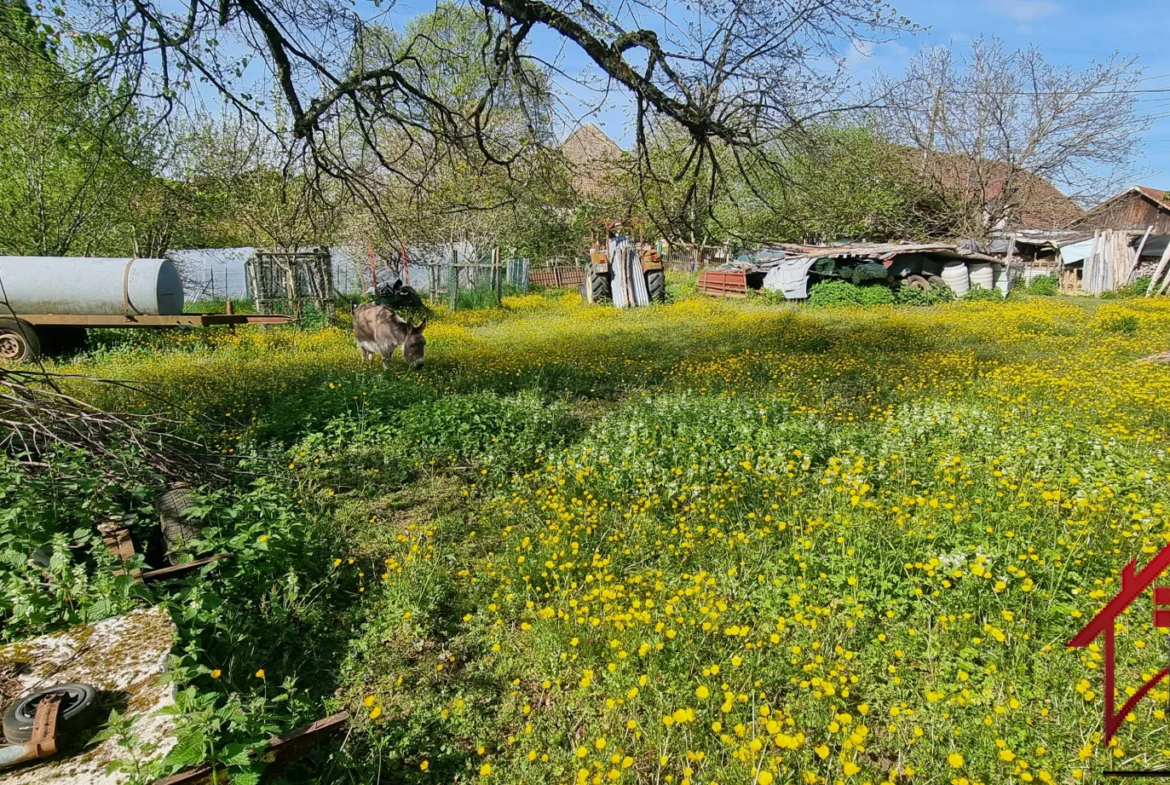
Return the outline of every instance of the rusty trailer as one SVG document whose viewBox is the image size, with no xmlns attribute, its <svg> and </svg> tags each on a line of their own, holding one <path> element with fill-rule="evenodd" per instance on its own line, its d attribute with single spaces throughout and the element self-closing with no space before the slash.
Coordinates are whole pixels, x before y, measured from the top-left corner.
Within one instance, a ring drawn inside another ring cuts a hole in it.
<svg viewBox="0 0 1170 785">
<path fill-rule="evenodd" d="M 698 282 L 698 288 L 701 293 L 711 296 L 734 298 L 747 298 L 748 292 L 747 271 L 742 270 L 707 270 L 701 273 Z"/>
<path fill-rule="evenodd" d="M 292 317 L 272 314 L 190 313 L 171 315 L 137 314 L 43 314 L 23 313 L 5 314 L 0 311 L 0 362 L 35 362 L 43 353 L 51 351 L 65 351 L 80 348 L 86 343 L 86 329 L 167 328 L 224 327 L 232 328 L 245 325 L 278 325 L 293 322 Z"/>
</svg>

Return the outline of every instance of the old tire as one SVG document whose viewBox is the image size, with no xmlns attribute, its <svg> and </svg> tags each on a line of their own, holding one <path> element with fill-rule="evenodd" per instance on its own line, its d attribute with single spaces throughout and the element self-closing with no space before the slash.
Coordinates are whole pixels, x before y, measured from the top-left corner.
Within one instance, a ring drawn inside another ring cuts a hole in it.
<svg viewBox="0 0 1170 785">
<path fill-rule="evenodd" d="M 947 282 L 939 275 L 930 275 L 927 279 L 932 288 L 947 288 Z"/>
<path fill-rule="evenodd" d="M 59 693 L 63 695 L 58 714 L 57 728 L 59 733 L 69 733 L 83 728 L 94 719 L 98 706 L 98 694 L 94 687 L 84 684 L 59 684 L 46 690 L 28 695 L 9 706 L 3 717 L 3 731 L 8 744 L 21 744 L 30 740 L 37 708 L 42 698 L 50 694 Z"/>
<path fill-rule="evenodd" d="M 650 270 L 646 274 L 647 289 L 650 301 L 662 303 L 666 302 L 666 280 L 664 270 Z"/>
<path fill-rule="evenodd" d="M 36 331 L 31 325 L 24 321 L 8 318 L 0 320 L 0 362 L 34 362 L 41 357 L 41 344 Z"/>
<path fill-rule="evenodd" d="M 196 505 L 187 484 L 181 482 L 174 484 L 165 492 L 158 497 L 156 505 L 159 513 L 162 536 L 167 559 L 172 565 L 180 562 L 179 558 L 190 543 L 202 538 L 202 529 L 190 520 L 187 510 Z"/>
<path fill-rule="evenodd" d="M 902 282 L 902 286 L 908 288 L 917 289 L 926 292 L 931 292 L 932 286 L 928 279 L 918 275 L 909 275 Z"/>
<path fill-rule="evenodd" d="M 592 275 L 592 280 L 593 302 L 607 302 L 612 298 L 610 284 L 608 277 L 604 274 L 594 272 Z M 588 280 L 583 280 L 579 287 L 579 290 L 583 299 L 587 299 L 587 288 Z"/>
</svg>

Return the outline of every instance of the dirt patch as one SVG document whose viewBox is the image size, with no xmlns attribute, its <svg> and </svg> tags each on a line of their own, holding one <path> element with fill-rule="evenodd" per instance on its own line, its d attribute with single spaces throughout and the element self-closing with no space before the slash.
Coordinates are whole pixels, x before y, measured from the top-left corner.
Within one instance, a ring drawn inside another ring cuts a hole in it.
<svg viewBox="0 0 1170 785">
<path fill-rule="evenodd" d="M 1153 362 L 1156 363 L 1170 363 L 1170 349 L 1141 359 L 1136 362 L 1147 363 Z"/>
</svg>

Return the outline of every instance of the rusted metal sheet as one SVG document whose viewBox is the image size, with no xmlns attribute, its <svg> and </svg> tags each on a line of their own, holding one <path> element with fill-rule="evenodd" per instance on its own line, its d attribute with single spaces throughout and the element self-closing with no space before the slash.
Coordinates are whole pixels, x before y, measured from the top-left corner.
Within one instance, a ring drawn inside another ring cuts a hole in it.
<svg viewBox="0 0 1170 785">
<path fill-rule="evenodd" d="M 254 324 L 285 324 L 292 321 L 292 317 L 281 315 L 207 314 L 186 314 L 171 316 L 147 315 L 114 315 L 92 314 L 85 315 L 53 314 L 28 314 L 18 313 L 17 318 L 35 326 L 71 326 L 105 328 L 164 327 L 199 327 Z"/>
<path fill-rule="evenodd" d="M 961 249 L 957 245 L 946 243 L 925 243 L 919 244 L 881 243 L 879 244 L 857 244 L 837 246 L 823 246 L 784 244 L 777 246 L 792 254 L 817 258 L 848 258 L 852 257 L 878 259 L 886 261 L 903 254 L 928 254 L 951 258 L 978 261 L 1001 261 L 996 257 Z"/>
<path fill-rule="evenodd" d="M 19 697 L 63 683 L 91 684 L 112 708 L 118 708 L 132 723 L 128 734 L 137 737 L 139 746 L 131 752 L 120 745 L 118 737 L 95 743 L 87 740 L 100 729 L 101 722 L 75 734 L 55 757 L 0 774 L 3 785 L 116 785 L 127 780 L 126 773 L 111 770 L 109 764 L 136 756 L 140 764 L 164 756 L 176 745 L 174 716 L 161 711 L 174 705 L 173 684 L 159 682 L 175 639 L 176 629 L 167 611 L 159 607 L 134 611 L 99 622 L 0 647 L 0 672 L 13 673 L 11 686 L 3 691 L 8 696 Z"/>
<path fill-rule="evenodd" d="M 713 296 L 737 298 L 746 298 L 748 289 L 746 272 L 741 270 L 708 270 L 701 273 L 698 283 L 699 292 Z"/>
<path fill-rule="evenodd" d="M 342 711 L 271 739 L 262 751 L 253 751 L 253 757 L 259 757 L 267 763 L 264 774 L 266 779 L 300 757 L 308 750 L 347 726 L 350 716 L 348 712 Z M 218 783 L 228 782 L 223 768 L 204 764 L 155 781 L 154 785 L 202 785 L 213 781 L 213 772 Z"/>
</svg>

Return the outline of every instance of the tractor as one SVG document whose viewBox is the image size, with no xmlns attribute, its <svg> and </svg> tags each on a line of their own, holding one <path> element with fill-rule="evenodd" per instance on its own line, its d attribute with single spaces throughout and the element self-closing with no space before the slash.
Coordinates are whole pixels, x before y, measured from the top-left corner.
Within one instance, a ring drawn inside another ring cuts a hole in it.
<svg viewBox="0 0 1170 785">
<path fill-rule="evenodd" d="M 609 239 L 623 235 L 630 237 L 637 231 L 636 246 L 646 284 L 646 288 L 651 302 L 665 302 L 666 294 L 665 269 L 654 244 L 645 242 L 643 236 L 643 221 L 636 219 L 602 221 L 591 226 L 591 242 L 589 266 L 580 287 L 581 297 L 594 302 L 607 302 L 612 300 L 613 271 L 609 258 Z"/>
</svg>

